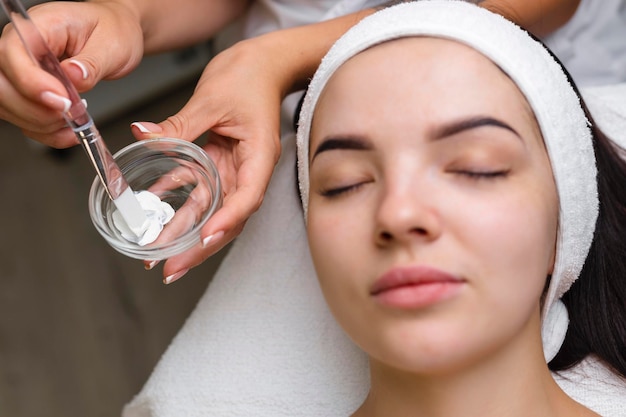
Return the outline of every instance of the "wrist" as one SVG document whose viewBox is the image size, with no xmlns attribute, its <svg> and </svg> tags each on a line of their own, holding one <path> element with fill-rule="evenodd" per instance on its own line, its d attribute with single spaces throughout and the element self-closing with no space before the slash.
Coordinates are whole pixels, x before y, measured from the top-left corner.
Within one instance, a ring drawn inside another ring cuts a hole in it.
<svg viewBox="0 0 626 417">
<path fill-rule="evenodd" d="M 140 25 L 143 19 L 144 11 L 144 1 L 135 0 L 86 0 L 87 3 L 99 4 L 103 6 L 108 7 L 117 11 L 122 10 Z"/>
<path fill-rule="evenodd" d="M 254 49 L 256 54 L 260 53 L 270 61 L 276 76 L 282 97 L 294 92 L 305 88 L 318 67 L 322 59 L 336 41 L 349 29 L 365 17 L 375 12 L 375 9 L 367 9 L 362 11 L 323 22 L 271 32 L 249 40 L 255 43 Z"/>
<path fill-rule="evenodd" d="M 98 4 L 109 9 L 119 18 L 123 18 L 126 26 L 136 26 L 140 29 L 144 44 L 148 44 L 153 31 L 152 28 L 156 25 L 153 21 L 152 13 L 158 13 L 158 7 L 154 4 L 151 5 L 149 1 L 141 0 L 88 0 L 86 2 Z"/>
<path fill-rule="evenodd" d="M 510 20 L 539 37 L 546 36 L 559 28 L 568 22 L 575 13 L 580 3 L 580 0 L 526 0 L 522 1 L 508 0 L 482 0 L 479 5 Z"/>
</svg>

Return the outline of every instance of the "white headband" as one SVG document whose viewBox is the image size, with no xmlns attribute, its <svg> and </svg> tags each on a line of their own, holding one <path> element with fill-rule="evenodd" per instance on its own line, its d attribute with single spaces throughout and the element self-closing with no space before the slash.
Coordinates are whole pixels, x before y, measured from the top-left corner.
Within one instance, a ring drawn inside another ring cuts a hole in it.
<svg viewBox="0 0 626 417">
<path fill-rule="evenodd" d="M 366 18 L 346 33 L 331 49 L 322 62 L 310 84 L 300 113 L 297 140 L 299 184 L 305 216 L 308 208 L 309 186 L 309 138 L 312 119 L 316 104 L 325 85 L 336 70 L 350 58 L 372 46 L 393 39 L 412 36 L 428 36 L 455 40 L 480 52 L 501 68 L 516 84 L 532 108 L 541 130 L 551 163 L 560 203 L 560 207 L 555 266 L 545 301 L 543 315 L 543 334 L 546 359 L 551 360 L 561 346 L 568 325 L 567 312 L 559 299 L 578 277 L 585 261 L 593 238 L 598 211 L 598 204 L 595 158 L 590 130 L 578 97 L 560 66 L 543 46 L 522 29 L 500 16 L 475 5 L 462 1 L 439 0 L 423 1 L 405 3 L 385 9 Z"/>
</svg>

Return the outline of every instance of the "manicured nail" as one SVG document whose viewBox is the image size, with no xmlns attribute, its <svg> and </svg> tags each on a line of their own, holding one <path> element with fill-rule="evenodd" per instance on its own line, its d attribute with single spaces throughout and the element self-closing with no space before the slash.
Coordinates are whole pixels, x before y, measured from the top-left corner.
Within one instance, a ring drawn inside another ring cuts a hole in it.
<svg viewBox="0 0 626 417">
<path fill-rule="evenodd" d="M 73 59 L 69 61 L 68 62 L 74 65 L 80 69 L 82 74 L 82 78 L 83 80 L 87 79 L 88 75 L 88 72 L 86 66 L 81 62 L 77 60 Z"/>
<path fill-rule="evenodd" d="M 144 264 L 144 268 L 147 270 L 150 270 L 154 268 L 160 261 L 158 260 L 154 260 L 146 264 Z"/>
<path fill-rule="evenodd" d="M 171 284 L 171 283 L 176 281 L 185 275 L 189 270 L 190 269 L 185 269 L 173 274 L 166 277 L 163 282 L 166 284 Z"/>
<path fill-rule="evenodd" d="M 67 98 L 61 96 L 52 92 L 47 91 L 42 93 L 41 97 L 44 102 L 51 107 L 64 113 L 68 112 L 72 106 L 72 102 Z"/>
<path fill-rule="evenodd" d="M 86 109 L 88 106 L 87 100 L 83 98 L 82 100 L 81 98 L 81 101 L 85 107 Z"/>
<path fill-rule="evenodd" d="M 202 244 L 203 248 L 205 248 L 212 242 L 218 240 L 224 236 L 224 232 L 223 231 L 219 231 L 215 233 L 206 237 L 202 240 Z"/>
<path fill-rule="evenodd" d="M 147 122 L 135 122 L 131 123 L 131 128 L 134 127 L 144 134 L 153 134 L 160 133 L 162 132 L 162 128 L 156 124 L 155 123 Z"/>
</svg>

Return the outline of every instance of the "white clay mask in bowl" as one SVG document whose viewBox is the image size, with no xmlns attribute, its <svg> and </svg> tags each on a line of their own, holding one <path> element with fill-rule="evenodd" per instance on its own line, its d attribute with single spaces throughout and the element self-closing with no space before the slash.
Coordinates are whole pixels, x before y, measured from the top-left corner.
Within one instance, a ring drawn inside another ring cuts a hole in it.
<svg viewBox="0 0 626 417">
<path fill-rule="evenodd" d="M 146 221 L 140 230 L 130 230 L 116 206 L 111 200 L 98 178 L 94 180 L 89 197 L 89 209 L 93 224 L 98 231 L 113 248 L 127 256 L 143 260 L 163 260 L 183 252 L 201 243 L 201 229 L 222 204 L 222 190 L 218 172 L 213 162 L 203 150 L 195 144 L 178 139 L 160 138 L 136 142 L 117 152 L 114 157 L 146 216 Z"/>
<path fill-rule="evenodd" d="M 112 213 L 112 217 L 113 223 L 120 233 L 122 237 L 131 242 L 143 246 L 154 242 L 159 236 L 164 227 L 174 216 L 175 212 L 171 205 L 166 202 L 161 200 L 157 195 L 149 191 L 145 191 L 133 192 L 146 217 L 144 224 L 137 234 L 128 225 L 121 214 L 119 208 Z"/>
</svg>

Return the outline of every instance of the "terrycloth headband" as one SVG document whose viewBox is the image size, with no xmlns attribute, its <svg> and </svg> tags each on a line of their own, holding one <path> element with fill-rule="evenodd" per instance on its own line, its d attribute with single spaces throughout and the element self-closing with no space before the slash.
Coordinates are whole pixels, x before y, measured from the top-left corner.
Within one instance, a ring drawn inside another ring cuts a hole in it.
<svg viewBox="0 0 626 417">
<path fill-rule="evenodd" d="M 389 40 L 412 36 L 428 36 L 455 40 L 480 52 L 500 67 L 516 84 L 532 108 L 539 124 L 551 163 L 560 203 L 560 209 L 555 266 L 545 301 L 543 315 L 543 334 L 546 359 L 550 360 L 558 351 L 564 338 L 568 322 L 566 309 L 559 299 L 578 277 L 585 261 L 593 238 L 598 211 L 598 204 L 595 158 L 590 130 L 579 100 L 561 67 L 543 46 L 518 26 L 498 15 L 467 2 L 444 0 L 422 1 L 405 3 L 385 9 L 366 18 L 345 34 L 332 48 L 323 60 L 311 82 L 301 110 L 297 135 L 299 183 L 305 216 L 307 212 L 309 192 L 309 136 L 314 111 L 322 90 L 335 71 L 350 58 L 370 47 Z"/>
</svg>

